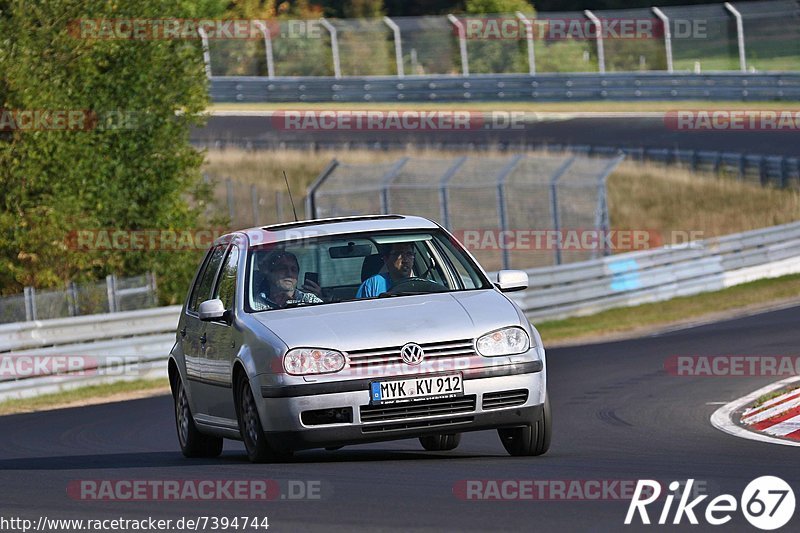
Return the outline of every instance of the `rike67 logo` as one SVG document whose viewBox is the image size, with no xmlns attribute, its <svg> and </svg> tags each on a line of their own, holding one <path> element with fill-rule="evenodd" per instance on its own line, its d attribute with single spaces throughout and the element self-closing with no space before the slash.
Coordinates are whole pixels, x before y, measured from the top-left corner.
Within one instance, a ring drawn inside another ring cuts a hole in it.
<svg viewBox="0 0 800 533">
<path fill-rule="evenodd" d="M 702 503 L 709 495 L 700 495 L 690 500 L 694 479 L 687 480 L 685 485 L 677 481 L 671 482 L 660 512 L 655 523 L 662 525 L 669 523 L 676 525 L 681 523 L 684 518 L 692 525 L 699 525 L 698 514 L 710 525 L 722 525 L 728 523 L 739 508 L 750 525 L 762 530 L 775 530 L 787 524 L 792 517 L 795 509 L 795 496 L 791 486 L 782 479 L 774 476 L 762 476 L 752 481 L 747 485 L 738 501 L 733 495 L 727 494 L 718 495 L 706 503 L 704 513 L 700 511 Z M 646 526 L 652 523 L 647 507 L 657 501 L 662 495 L 661 484 L 654 480 L 639 480 L 627 512 L 624 523 L 628 525 L 637 522 L 636 517 Z M 679 500 L 673 514 L 672 505 L 677 496 Z M 654 506 L 650 511 L 657 511 L 657 505 Z M 681 486 L 685 486 L 682 491 L 678 492 Z"/>
</svg>

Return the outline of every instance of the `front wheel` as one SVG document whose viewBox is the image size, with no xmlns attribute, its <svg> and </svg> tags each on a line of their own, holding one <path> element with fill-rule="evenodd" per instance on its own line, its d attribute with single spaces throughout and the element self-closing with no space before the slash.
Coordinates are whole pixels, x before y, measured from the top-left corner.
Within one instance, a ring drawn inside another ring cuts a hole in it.
<svg viewBox="0 0 800 533">
<path fill-rule="evenodd" d="M 250 461 L 256 463 L 271 462 L 292 454 L 280 454 L 269 445 L 261 424 L 253 394 L 247 378 L 242 375 L 238 378 L 236 391 L 237 407 L 237 416 L 241 435 Z"/>
<path fill-rule="evenodd" d="M 179 378 L 177 385 L 177 389 L 174 397 L 175 405 L 176 423 L 178 438 L 181 450 L 184 456 L 190 458 L 202 457 L 209 458 L 220 456 L 223 448 L 223 438 L 203 435 L 197 428 L 190 410 L 188 399 L 183 383 Z"/>
<path fill-rule="evenodd" d="M 549 399 L 547 395 L 542 409 L 538 417 L 525 426 L 510 428 L 499 428 L 498 433 L 502 443 L 508 453 L 513 456 L 537 456 L 545 453 L 549 450 L 552 430 Z"/>
</svg>

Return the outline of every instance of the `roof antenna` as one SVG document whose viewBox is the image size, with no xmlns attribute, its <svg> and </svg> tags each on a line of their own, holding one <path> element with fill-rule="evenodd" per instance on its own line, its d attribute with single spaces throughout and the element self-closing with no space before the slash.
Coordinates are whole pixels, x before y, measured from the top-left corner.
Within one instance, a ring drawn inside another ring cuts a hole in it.
<svg viewBox="0 0 800 533">
<path fill-rule="evenodd" d="M 289 185 L 287 176 L 285 171 L 284 169 L 283 173 L 289 196 L 292 207 L 295 220 L 295 222 L 299 222 L 297 215 L 290 188 Z"/>
</svg>

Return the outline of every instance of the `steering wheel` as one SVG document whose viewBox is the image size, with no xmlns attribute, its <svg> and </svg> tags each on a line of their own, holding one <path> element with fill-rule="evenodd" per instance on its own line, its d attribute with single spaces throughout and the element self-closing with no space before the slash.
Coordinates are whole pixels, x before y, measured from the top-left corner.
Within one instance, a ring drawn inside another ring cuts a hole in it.
<svg viewBox="0 0 800 533">
<path fill-rule="evenodd" d="M 447 287 L 439 283 L 425 278 L 417 277 L 410 277 L 396 283 L 393 287 L 384 293 L 389 295 L 404 292 L 420 292 L 424 293 L 443 292 L 450 290 Z"/>
</svg>

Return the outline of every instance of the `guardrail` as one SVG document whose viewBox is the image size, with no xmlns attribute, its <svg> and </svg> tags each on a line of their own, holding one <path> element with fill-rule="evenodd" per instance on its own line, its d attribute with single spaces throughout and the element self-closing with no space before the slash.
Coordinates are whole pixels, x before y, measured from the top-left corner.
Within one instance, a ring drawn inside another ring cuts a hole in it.
<svg viewBox="0 0 800 533">
<path fill-rule="evenodd" d="M 626 253 L 594 260 L 528 270 L 530 285 L 529 290 L 509 294 L 534 322 L 589 314 L 615 307 L 635 305 L 716 290 L 755 280 L 800 272 L 800 221 L 789 224 L 688 243 L 684 246 Z M 0 325 L 0 358 L 23 355 L 82 354 L 95 363 L 86 365 L 71 374 L 57 375 L 47 372 L 25 379 L 0 379 L 0 400 L 30 396 L 87 385 L 147 377 L 165 376 L 166 357 L 173 344 L 180 306 L 173 306 L 148 310 Z M 134 374 L 113 372 L 131 355 L 138 366 Z"/>
<path fill-rule="evenodd" d="M 666 248 L 628 253 L 554 267 L 539 268 L 528 270 L 531 285 L 527 291 L 510 295 L 526 312 L 531 319 L 556 319 L 590 314 L 615 307 L 635 305 L 716 290 L 759 279 L 796 273 L 800 273 L 800 222 L 699 241 L 694 241 L 681 248 Z"/>
<path fill-rule="evenodd" d="M 166 357 L 174 343 L 180 305 L 152 309 L 26 322 L 0 325 L 0 357 L 3 363 L 0 375 L 0 400 L 29 397 L 77 388 L 82 386 L 141 379 L 151 379 L 166 376 Z M 22 375 L 10 370 L 24 369 Z"/>
<path fill-rule="evenodd" d="M 586 155 L 608 156 L 622 152 L 629 159 L 640 161 L 650 161 L 668 165 L 675 164 L 684 166 L 694 171 L 704 171 L 733 176 L 740 180 L 783 188 L 789 185 L 792 180 L 800 184 L 800 157 L 705 150 L 696 150 L 672 148 L 652 148 L 636 147 L 547 144 L 532 144 L 527 148 L 558 152 L 562 151 Z"/>
<path fill-rule="evenodd" d="M 748 101 L 779 100 L 800 100 L 800 73 L 792 72 L 743 73 L 721 72 L 700 74 L 686 73 L 644 72 L 643 73 L 503 74 L 460 76 L 409 76 L 401 79 L 385 76 L 340 78 L 330 77 L 293 77 L 275 78 L 234 76 L 210 78 L 210 95 L 213 102 L 286 103 L 309 102 L 350 102 L 515 101 L 548 102 L 597 100 L 620 101 L 655 100 L 725 100 Z"/>
<path fill-rule="evenodd" d="M 25 322 L 0 325 L 0 353 L 31 348 L 39 348 L 77 343 L 162 333 L 176 330 L 180 306 L 165 307 L 124 312 Z"/>
</svg>

